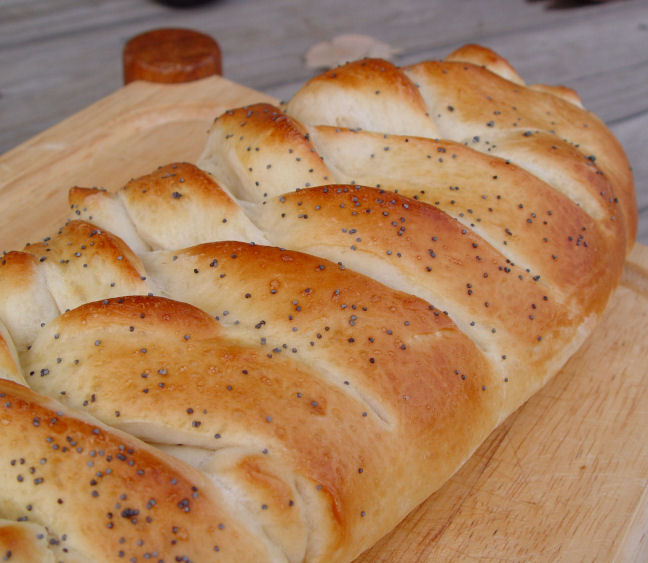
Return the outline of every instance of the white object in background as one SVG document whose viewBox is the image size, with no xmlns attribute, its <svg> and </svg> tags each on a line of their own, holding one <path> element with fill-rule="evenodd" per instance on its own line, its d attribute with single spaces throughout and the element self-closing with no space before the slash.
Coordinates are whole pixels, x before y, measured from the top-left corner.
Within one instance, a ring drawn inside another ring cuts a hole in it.
<svg viewBox="0 0 648 563">
<path fill-rule="evenodd" d="M 383 58 L 389 60 L 402 51 L 369 36 L 358 34 L 345 34 L 334 37 L 330 40 L 316 44 L 309 49 L 305 56 L 307 68 L 332 68 L 352 60 L 367 57 Z"/>
</svg>

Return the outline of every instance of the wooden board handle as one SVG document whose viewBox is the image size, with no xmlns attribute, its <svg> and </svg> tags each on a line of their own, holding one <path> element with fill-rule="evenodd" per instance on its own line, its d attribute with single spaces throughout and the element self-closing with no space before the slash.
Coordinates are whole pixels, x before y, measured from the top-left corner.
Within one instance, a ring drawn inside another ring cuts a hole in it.
<svg viewBox="0 0 648 563">
<path fill-rule="evenodd" d="M 135 80 L 141 80 L 160 83 L 183 83 L 222 73 L 221 51 L 217 42 L 211 37 L 193 30 L 174 28 L 165 28 L 148 31 L 131 38 L 124 47 L 123 54 L 124 83 L 127 84 Z"/>
</svg>

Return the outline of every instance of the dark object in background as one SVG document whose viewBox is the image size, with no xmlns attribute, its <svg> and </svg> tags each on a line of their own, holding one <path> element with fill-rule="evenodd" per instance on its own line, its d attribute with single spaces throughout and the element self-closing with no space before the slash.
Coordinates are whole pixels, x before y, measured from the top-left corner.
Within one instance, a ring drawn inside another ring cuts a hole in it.
<svg viewBox="0 0 648 563">
<path fill-rule="evenodd" d="M 179 8 L 189 8 L 206 4 L 210 3 L 214 0 L 156 0 L 157 3 L 172 7 Z"/>
<path fill-rule="evenodd" d="M 578 8 L 611 2 L 615 0 L 526 0 L 531 3 L 544 2 L 548 5 L 545 7 L 549 10 L 554 10 Z"/>
<path fill-rule="evenodd" d="M 164 83 L 176 83 L 187 82 L 222 73 L 221 51 L 219 45 L 212 37 L 189 29 L 166 28 L 148 31 L 132 38 L 126 43 L 123 52 L 124 83 L 127 84 L 135 80 Z"/>
</svg>

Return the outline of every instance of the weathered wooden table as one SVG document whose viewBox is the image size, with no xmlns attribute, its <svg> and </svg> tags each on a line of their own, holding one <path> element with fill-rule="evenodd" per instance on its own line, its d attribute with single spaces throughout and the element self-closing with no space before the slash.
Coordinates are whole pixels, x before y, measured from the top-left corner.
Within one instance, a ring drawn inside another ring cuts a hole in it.
<svg viewBox="0 0 648 563">
<path fill-rule="evenodd" d="M 183 11 L 149 1 L 0 0 L 0 152 L 12 149 L 0 159 L 0 202 L 3 184 L 36 199 L 16 210 L 4 205 L 0 242 L 17 248 L 33 227 L 19 224 L 49 197 L 52 223 L 65 205 L 59 183 L 99 182 L 115 190 L 124 179 L 174 159 L 192 158 L 202 147 L 196 132 L 205 130 L 212 106 L 252 102 L 256 94 L 216 79 L 203 87 L 168 90 L 136 84 L 114 94 L 122 86 L 121 49 L 128 38 L 148 29 L 169 26 L 192 27 L 216 37 L 222 48 L 226 78 L 278 98 L 288 98 L 314 71 L 305 66 L 303 56 L 311 45 L 343 33 L 365 33 L 403 50 L 394 62 L 403 64 L 443 56 L 462 43 L 480 42 L 504 54 L 529 82 L 563 83 L 577 88 L 586 106 L 605 120 L 625 146 L 635 171 L 641 219 L 639 240 L 648 244 L 648 163 L 643 151 L 648 139 L 648 4 L 643 0 L 584 5 L 562 2 L 563 10 L 550 2 L 513 0 L 456 0 L 373 2 L 258 0 L 217 1 Z M 626 267 L 622 284 L 598 330 L 559 375 L 503 424 L 444 488 L 411 514 L 399 528 L 362 557 L 361 561 L 498 560 L 556 561 L 591 560 L 645 561 L 648 556 L 648 421 L 645 359 L 648 354 L 648 251 L 638 244 Z M 100 99 L 100 103 L 23 145 L 28 139 Z M 157 110 L 173 106 L 177 111 L 171 116 Z M 116 124 L 123 128 L 106 132 L 106 124 Z M 126 128 L 126 107 L 134 119 Z M 153 137 L 169 142 L 148 145 Z M 114 158 L 121 164 L 114 173 Z"/>
</svg>

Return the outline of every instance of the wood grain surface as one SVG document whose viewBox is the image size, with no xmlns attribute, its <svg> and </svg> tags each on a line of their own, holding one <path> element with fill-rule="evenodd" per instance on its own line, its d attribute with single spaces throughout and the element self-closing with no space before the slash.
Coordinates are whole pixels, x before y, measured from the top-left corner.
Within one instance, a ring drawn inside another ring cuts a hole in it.
<svg viewBox="0 0 648 563">
<path fill-rule="evenodd" d="M 648 561 L 648 377 L 645 366 L 648 352 L 648 248 L 638 243 L 628 260 L 620 288 L 611 301 L 602 323 L 560 374 L 502 424 L 443 488 L 411 513 L 391 534 L 359 558 L 357 562 L 501 561 Z M 4 211 L 0 248 L 13 249 L 46 236 L 63 222 L 67 209 L 67 190 L 73 185 L 101 185 L 115 190 L 130 178 L 174 160 L 195 160 L 203 148 L 210 121 L 225 108 L 272 98 L 218 77 L 182 85 L 133 83 L 0 157 L 0 200 Z"/>
</svg>

